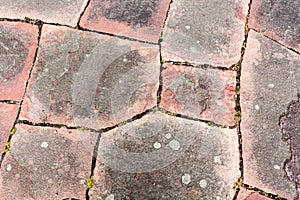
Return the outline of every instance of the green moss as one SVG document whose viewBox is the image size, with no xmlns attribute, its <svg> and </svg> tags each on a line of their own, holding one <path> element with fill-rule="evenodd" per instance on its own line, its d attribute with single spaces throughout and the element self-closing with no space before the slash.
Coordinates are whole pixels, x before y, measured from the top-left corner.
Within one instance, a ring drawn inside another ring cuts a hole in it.
<svg viewBox="0 0 300 200">
<path fill-rule="evenodd" d="M 88 182 L 88 187 L 89 189 L 93 187 L 94 185 L 94 180 L 92 175 L 88 180 L 87 184 Z"/>
<path fill-rule="evenodd" d="M 4 152 L 7 153 L 10 149 L 10 142 L 7 142 L 6 145 Z"/>
<path fill-rule="evenodd" d="M 10 132 L 10 135 L 14 135 L 15 134 L 17 129 L 16 128 L 15 126 Z"/>
</svg>

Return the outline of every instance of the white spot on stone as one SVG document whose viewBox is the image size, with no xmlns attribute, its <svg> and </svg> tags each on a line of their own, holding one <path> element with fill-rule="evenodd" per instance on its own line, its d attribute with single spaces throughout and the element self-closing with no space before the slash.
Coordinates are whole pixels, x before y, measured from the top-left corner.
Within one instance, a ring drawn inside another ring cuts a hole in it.
<svg viewBox="0 0 300 200">
<path fill-rule="evenodd" d="M 2 80 L 5 82 L 7 82 L 7 79 Z"/>
<path fill-rule="evenodd" d="M 255 105 L 255 110 L 259 110 L 260 108 L 260 106 L 259 105 Z"/>
<path fill-rule="evenodd" d="M 204 180 L 200 180 L 199 184 L 201 188 L 205 188 L 207 186 L 207 182 L 203 179 Z"/>
<path fill-rule="evenodd" d="M 8 164 L 6 169 L 8 170 L 6 171 L 11 171 L 12 167 L 10 164 Z"/>
<path fill-rule="evenodd" d="M 86 57 L 89 57 L 90 55 L 91 54 L 86 54 Z"/>
<path fill-rule="evenodd" d="M 200 44 L 200 42 L 201 41 L 197 40 L 197 44 Z"/>
<path fill-rule="evenodd" d="M 180 145 L 179 141 L 175 140 L 171 140 L 173 141 L 170 141 L 169 146 L 170 144 L 170 148 L 172 148 L 174 150 L 179 150 L 180 149 Z"/>
<path fill-rule="evenodd" d="M 115 195 L 111 194 L 109 195 L 104 199 L 107 200 L 114 200 L 114 196 Z"/>
<path fill-rule="evenodd" d="M 221 164 L 222 164 L 222 162 L 219 156 L 215 156 L 214 159 L 214 163 Z"/>
<path fill-rule="evenodd" d="M 185 28 L 186 30 L 190 30 L 191 27 L 188 25 L 186 25 Z"/>
<path fill-rule="evenodd" d="M 85 182 L 86 181 L 82 179 L 81 181 L 80 179 L 80 183 L 82 186 Z"/>
<path fill-rule="evenodd" d="M 165 136 L 166 139 L 171 139 L 172 135 L 169 133 L 168 132 Z"/>
<path fill-rule="evenodd" d="M 275 86 L 275 85 L 271 83 L 269 84 L 268 85 L 269 88 L 274 88 Z"/>
<path fill-rule="evenodd" d="M 127 62 L 127 59 L 125 58 L 124 57 L 123 62 Z"/>
<path fill-rule="evenodd" d="M 57 133 L 57 130 L 52 131 L 55 133 Z"/>
<path fill-rule="evenodd" d="M 274 165 L 274 169 L 279 170 L 280 168 L 280 166 L 278 165 Z"/>
<path fill-rule="evenodd" d="M 153 145 L 154 148 L 157 149 L 161 148 L 161 143 L 157 142 L 156 141 Z"/>
<path fill-rule="evenodd" d="M 42 142 L 41 145 L 42 148 L 47 148 L 48 147 L 48 143 L 46 142 Z"/>
<path fill-rule="evenodd" d="M 221 197 L 217 196 L 216 195 L 216 200 L 221 200 Z"/>
<path fill-rule="evenodd" d="M 191 181 L 191 176 L 188 174 L 184 174 L 181 179 L 184 184 L 189 184 Z"/>
</svg>

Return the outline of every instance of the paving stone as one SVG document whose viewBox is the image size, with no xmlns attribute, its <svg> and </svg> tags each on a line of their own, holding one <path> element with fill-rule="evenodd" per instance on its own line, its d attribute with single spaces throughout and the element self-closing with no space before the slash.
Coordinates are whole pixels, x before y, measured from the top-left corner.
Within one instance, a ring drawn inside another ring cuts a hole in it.
<svg viewBox="0 0 300 200">
<path fill-rule="evenodd" d="M 22 23 L 8 22 L 0 22 L 0 100 L 14 100 L 18 101 L 22 100 L 25 88 L 26 81 L 27 81 L 30 69 L 32 65 L 37 44 L 38 28 L 29 24 Z"/>
<path fill-rule="evenodd" d="M 88 1 L 89 0 L 66 0 L 46 1 L 34 0 L 30 1 L 24 0 L 16 0 L 12 1 L 0 0 L 0 18 L 12 18 L 10 19 L 16 18 L 23 19 L 27 17 L 35 19 L 39 19 L 45 22 L 58 23 L 67 25 L 76 26 L 79 19 L 80 15 L 83 11 Z"/>
<path fill-rule="evenodd" d="M 161 102 L 160 106 L 168 111 L 206 120 L 212 121 L 218 124 L 225 125 L 234 125 L 235 102 L 234 95 L 235 95 L 236 73 L 232 71 L 223 71 L 215 69 L 203 69 L 177 65 L 173 65 L 168 63 L 163 66 L 167 68 L 162 72 L 163 80 L 163 86 Z"/>
<path fill-rule="evenodd" d="M 99 146 L 98 155 L 94 176 L 95 184 L 89 194 L 92 199 L 186 199 L 232 199 L 235 192 L 233 186 L 239 175 L 238 139 L 235 129 L 223 129 L 216 127 L 211 127 L 204 123 L 174 117 L 158 112 L 154 112 L 143 117 L 131 123 L 102 134 Z"/>
<path fill-rule="evenodd" d="M 242 118 L 241 129 L 243 136 L 243 150 L 245 182 L 253 186 L 264 189 L 264 191 L 279 195 L 292 200 L 295 196 L 295 186 L 289 180 L 284 169 L 284 165 L 287 159 L 291 157 L 290 147 L 284 142 L 279 123 L 280 116 L 287 112 L 288 106 L 292 100 L 297 100 L 297 93 L 300 94 L 300 64 L 298 55 L 284 48 L 277 43 L 262 36 L 254 31 L 250 31 L 244 60 L 242 64 L 241 85 L 241 100 Z"/>
<path fill-rule="evenodd" d="M 243 188 L 241 188 L 237 198 L 237 200 L 271 200 L 271 199 L 264 195 L 259 194 L 258 192 L 247 190 Z"/>
<path fill-rule="evenodd" d="M 226 1 L 220 0 L 212 0 L 208 1 L 204 0 L 193 1 L 187 0 L 174 0 L 171 5 L 166 24 L 166 27 L 163 33 L 162 52 L 162 56 L 164 60 L 169 60 L 186 61 L 199 64 L 205 64 L 229 67 L 239 61 L 241 46 L 244 39 L 244 28 L 248 7 L 248 0 L 230 0 Z"/>
<path fill-rule="evenodd" d="M 276 0 L 271 1 L 269 0 L 258 0 L 252 2 L 250 18 L 249 19 L 249 24 L 250 28 L 254 29 L 271 38 L 281 43 L 287 47 L 292 48 L 300 53 L 300 1 Z"/>
<path fill-rule="evenodd" d="M 61 27 L 44 26 L 37 61 L 32 74 L 27 93 L 23 106 L 20 118 L 40 123 L 45 122 L 91 127 L 96 129 L 114 125 L 120 122 L 128 119 L 156 105 L 156 95 L 159 83 L 159 71 L 160 67 L 158 46 L 139 43 L 88 32 L 79 31 Z"/>
<path fill-rule="evenodd" d="M 68 198 L 81 199 L 85 199 L 85 194 L 87 187 L 87 181 L 90 175 L 92 156 L 86 144 L 82 138 L 89 138 L 89 141 L 96 141 L 97 133 L 86 132 L 75 130 L 68 130 L 64 128 L 59 129 L 55 128 L 38 127 L 23 125 L 17 125 L 17 130 L 11 141 L 11 149 L 4 159 L 2 165 L 1 170 L 0 199 L 6 200 L 13 199 L 63 199 Z"/>
<path fill-rule="evenodd" d="M 19 105 L 12 104 L 0 103 L 0 152 L 2 153 L 4 150 L 10 134 L 10 132 L 14 125 L 14 123 L 17 117 L 19 106 Z"/>
<path fill-rule="evenodd" d="M 89 6 L 84 14 L 80 23 L 82 27 L 91 29 L 134 38 L 151 42 L 158 42 L 164 22 L 169 5 L 170 0 L 150 0 L 146 1 L 140 0 L 135 1 L 125 0 L 91 0 Z"/>
</svg>

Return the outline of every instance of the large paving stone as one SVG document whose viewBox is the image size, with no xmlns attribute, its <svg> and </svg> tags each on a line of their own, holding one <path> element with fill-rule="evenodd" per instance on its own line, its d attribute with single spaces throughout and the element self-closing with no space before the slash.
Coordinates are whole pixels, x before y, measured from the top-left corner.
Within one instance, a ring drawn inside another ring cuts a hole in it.
<svg viewBox="0 0 300 200">
<path fill-rule="evenodd" d="M 238 62 L 240 58 L 240 51 L 242 43 L 244 39 L 244 28 L 248 7 L 248 0 L 229 0 L 225 1 L 221 0 L 209 0 L 211 1 L 201 0 L 194 1 L 186 0 L 174 0 L 171 6 L 163 35 L 162 50 L 162 56 L 164 60 L 171 60 L 188 61 L 193 63 L 214 65 L 228 67 Z"/>
<path fill-rule="evenodd" d="M 37 44 L 38 30 L 37 26 L 33 26 L 29 24 L 22 23 L 8 22 L 0 22 L 0 100 L 14 100 L 18 101 L 22 100 L 25 88 L 25 85 L 28 78 L 29 72 L 32 66 L 35 52 Z"/>
<path fill-rule="evenodd" d="M 237 200 L 271 200 L 271 199 L 264 195 L 262 195 L 257 192 L 249 190 L 247 190 L 243 188 L 241 188 L 237 198 Z"/>
<path fill-rule="evenodd" d="M 300 64 L 298 55 L 290 51 L 273 41 L 268 39 L 253 31 L 250 31 L 244 60 L 242 64 L 241 85 L 241 100 L 242 118 L 241 129 L 243 137 L 243 153 L 244 163 L 245 183 L 263 189 L 267 192 L 273 193 L 292 200 L 295 196 L 295 186 L 289 180 L 284 169 L 285 161 L 291 157 L 290 147 L 284 142 L 279 123 L 280 116 L 287 112 L 288 106 L 292 100 L 297 100 L 297 93 L 300 94 Z"/>
<path fill-rule="evenodd" d="M 4 150 L 10 134 L 10 132 L 14 125 L 14 123 L 17 117 L 19 106 L 19 105 L 12 104 L 0 103 L 0 152 L 2 153 Z"/>
<path fill-rule="evenodd" d="M 94 173 L 95 186 L 89 192 L 91 199 L 208 199 L 233 199 L 235 191 L 232 187 L 240 175 L 239 168 L 238 143 L 237 133 L 235 129 L 223 129 L 215 127 L 211 127 L 204 123 L 174 117 L 158 112 L 154 112 L 142 118 L 118 128 L 102 134 L 100 141 L 96 166 Z"/>
<path fill-rule="evenodd" d="M 131 0 L 91 0 L 89 6 L 84 14 L 80 23 L 82 27 L 91 29 L 134 38 L 151 42 L 158 42 L 164 22 L 169 5 L 170 0 L 146 0 L 148 1 L 140 0 L 133 1 Z"/>
<path fill-rule="evenodd" d="M 73 130 L 50 128 L 35 127 L 24 125 L 17 125 L 17 131 L 11 141 L 11 150 L 6 155 L 2 163 L 0 181 L 0 200 L 18 199 L 22 200 L 37 199 L 64 199 L 69 198 L 80 199 L 84 199 L 91 168 L 92 156 L 89 148 L 92 146 L 86 146 L 85 138 L 90 138 L 86 141 L 96 141 L 97 134 L 95 133 Z"/>
<path fill-rule="evenodd" d="M 171 112 L 186 115 L 191 117 L 198 118 L 205 120 L 212 121 L 215 123 L 228 126 L 234 125 L 235 101 L 234 97 L 235 93 L 236 73 L 232 71 L 223 71 L 215 69 L 203 69 L 169 64 L 165 64 L 166 69 L 162 71 L 163 82 L 163 86 L 161 102 L 161 107 Z"/>
<path fill-rule="evenodd" d="M 34 0 L 30 1 L 24 0 L 16 0 L 12 1 L 0 0 L 0 18 L 16 18 L 23 19 L 26 17 L 37 19 L 47 22 L 64 24 L 74 26 L 76 26 L 77 22 L 79 19 L 80 15 L 88 1 L 89 0 L 58 0 L 54 1 L 40 0 Z"/>
<path fill-rule="evenodd" d="M 104 36 L 98 34 L 74 30 L 66 28 L 50 26 L 44 26 L 42 34 L 40 48 L 36 64 L 33 71 L 29 85 L 28 92 L 25 98 L 20 118 L 36 122 L 44 122 L 64 124 L 79 126 L 85 126 L 97 129 L 115 125 L 120 122 L 128 119 L 156 105 L 156 95 L 159 83 L 159 71 L 160 67 L 158 46 L 145 44 Z"/>
<path fill-rule="evenodd" d="M 251 12 L 249 20 L 249 24 L 250 28 L 254 29 L 271 38 L 281 43 L 286 46 L 294 49 L 300 53 L 300 1 L 278 0 L 257 0 L 252 2 Z"/>
</svg>

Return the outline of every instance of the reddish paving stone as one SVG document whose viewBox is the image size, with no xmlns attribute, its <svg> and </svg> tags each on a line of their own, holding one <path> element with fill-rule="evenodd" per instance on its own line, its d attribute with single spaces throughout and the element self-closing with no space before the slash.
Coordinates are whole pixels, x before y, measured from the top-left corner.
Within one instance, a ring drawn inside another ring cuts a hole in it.
<svg viewBox="0 0 300 200">
<path fill-rule="evenodd" d="M 156 95 L 159 83 L 159 71 L 160 67 L 158 46 L 145 44 L 104 36 L 94 33 L 79 31 L 61 27 L 44 26 L 37 61 L 32 74 L 27 93 L 21 112 L 20 118 L 36 122 L 44 122 L 64 124 L 80 126 L 86 126 L 97 129 L 115 125 L 120 122 L 128 119 L 156 105 Z"/>
<path fill-rule="evenodd" d="M 129 199 L 232 199 L 235 192 L 233 186 L 240 174 L 239 170 L 238 141 L 237 135 L 235 129 L 223 129 L 216 127 L 211 127 L 204 123 L 174 117 L 158 112 L 154 112 L 139 119 L 131 123 L 102 134 L 99 146 L 97 163 L 94 172 L 95 185 L 90 191 L 89 196 L 93 199 Z"/>
<path fill-rule="evenodd" d="M 262 195 L 257 192 L 252 191 L 244 189 L 245 188 L 241 188 L 237 198 L 237 200 L 272 200 L 266 196 Z"/>
<path fill-rule="evenodd" d="M 254 31 L 250 31 L 246 50 L 244 60 L 242 64 L 241 83 L 241 100 L 242 118 L 241 129 L 243 137 L 243 150 L 245 182 L 253 186 L 264 189 L 264 191 L 279 195 L 289 199 L 294 199 L 296 190 L 295 187 L 289 180 L 284 169 L 284 162 L 291 157 L 290 147 L 282 140 L 281 128 L 279 124 L 280 116 L 287 111 L 287 108 L 291 101 L 297 99 L 297 93 L 300 94 L 300 64 L 298 55 L 290 51 L 273 41 L 262 36 Z"/>
<path fill-rule="evenodd" d="M 8 22 L 0 22 L 0 100 L 14 100 L 18 101 L 22 100 L 25 88 L 26 81 L 27 81 L 30 69 L 32 66 L 35 52 L 37 44 L 38 30 L 37 26 L 33 26 L 29 24 L 22 23 Z"/>
<path fill-rule="evenodd" d="M 286 46 L 294 49 L 300 53 L 300 11 L 299 9 L 300 5 L 300 1 L 278 0 L 269 1 L 267 0 L 258 0 L 252 2 L 250 18 L 249 19 L 249 24 L 250 28 L 254 29 L 271 38 L 278 41 Z"/>
<path fill-rule="evenodd" d="M 248 0 L 229 0 L 225 1 L 221 0 L 209 0 L 211 1 L 201 0 L 194 1 L 186 0 L 175 0 L 171 5 L 163 36 L 162 49 L 162 56 L 164 60 L 173 60 L 186 61 L 194 63 L 228 67 L 238 62 L 240 58 L 240 51 L 244 38 L 244 28 L 248 7 Z"/>
<path fill-rule="evenodd" d="M 24 0 L 16 0 L 12 1 L 0 0 L 0 18 L 16 18 L 23 19 L 26 17 L 37 19 L 39 19 L 45 22 L 57 23 L 69 25 L 76 26 L 77 23 L 82 12 L 88 1 L 89 0 L 66 0 L 46 1 L 34 0 L 30 1 Z"/>
<path fill-rule="evenodd" d="M 10 134 L 10 132 L 14 125 L 14 123 L 17 117 L 19 106 L 20 105 L 10 104 L 0 103 L 0 152 L 2 153 L 5 148 L 7 142 Z"/>
<path fill-rule="evenodd" d="M 111 1 L 107 0 L 91 0 L 90 4 L 83 16 L 80 25 L 85 28 L 111 33 L 118 35 L 126 36 L 134 38 L 151 42 L 158 42 L 167 12 L 169 6 L 170 0 L 150 0 L 146 1 L 140 0 L 136 1 L 120 0 L 115 0 Z"/>
<path fill-rule="evenodd" d="M 1 176 L 0 192 L 1 200 L 18 199 L 63 199 L 67 198 L 84 199 L 87 187 L 87 182 L 90 174 L 92 157 L 91 153 L 87 148 L 82 138 L 89 138 L 89 141 L 95 141 L 97 134 L 89 132 L 84 132 L 76 130 L 68 130 L 64 128 L 58 129 L 54 128 L 36 127 L 24 125 L 17 125 L 17 131 L 11 141 L 11 149 L 4 159 L 1 168 Z"/>
<path fill-rule="evenodd" d="M 223 71 L 215 69 L 203 69 L 169 64 L 165 64 L 166 69 L 162 72 L 163 80 L 163 86 L 161 102 L 161 107 L 173 113 L 178 113 L 192 117 L 212 121 L 218 124 L 225 125 L 234 125 L 235 102 L 234 95 L 235 95 L 236 73 L 232 71 Z"/>
</svg>

